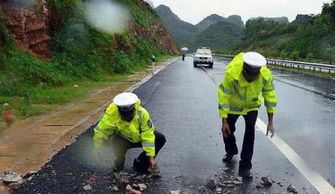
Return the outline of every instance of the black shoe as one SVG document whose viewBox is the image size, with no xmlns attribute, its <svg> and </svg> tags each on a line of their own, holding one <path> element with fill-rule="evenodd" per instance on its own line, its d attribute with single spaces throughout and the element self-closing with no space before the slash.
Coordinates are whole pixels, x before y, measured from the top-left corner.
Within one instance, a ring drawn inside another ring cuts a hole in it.
<svg viewBox="0 0 335 194">
<path fill-rule="evenodd" d="M 253 175 L 250 170 L 239 170 L 238 173 L 239 176 L 245 179 L 252 179 L 253 177 Z"/>
<path fill-rule="evenodd" d="M 222 161 L 224 162 L 228 162 L 227 163 L 231 162 L 231 161 L 234 156 L 234 154 L 227 154 L 223 157 Z"/>
</svg>

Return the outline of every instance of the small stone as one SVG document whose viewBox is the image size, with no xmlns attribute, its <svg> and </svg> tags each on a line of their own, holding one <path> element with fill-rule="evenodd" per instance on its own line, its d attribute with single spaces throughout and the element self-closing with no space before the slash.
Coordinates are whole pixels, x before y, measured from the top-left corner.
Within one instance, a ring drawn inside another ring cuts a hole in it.
<svg viewBox="0 0 335 194">
<path fill-rule="evenodd" d="M 34 175 L 38 173 L 37 171 L 30 171 L 24 176 L 22 177 L 26 179 L 27 179 Z"/>
<path fill-rule="evenodd" d="M 236 177 L 235 180 L 242 182 L 242 177 Z"/>
<path fill-rule="evenodd" d="M 89 185 L 86 185 L 82 188 L 86 191 L 90 191 L 94 188 L 90 187 L 92 186 L 88 184 Z"/>
<path fill-rule="evenodd" d="M 233 188 L 235 186 L 232 184 L 227 184 L 226 187 L 229 188 Z"/>
<path fill-rule="evenodd" d="M 257 183 L 255 187 L 257 188 L 255 189 L 259 189 L 264 188 L 262 187 L 264 186 L 259 183 Z"/>
<path fill-rule="evenodd" d="M 147 186 L 144 184 L 138 184 L 140 191 L 143 191 L 147 189 Z"/>
<path fill-rule="evenodd" d="M 118 186 L 114 186 L 114 188 L 113 186 L 111 190 L 114 191 L 119 191 L 119 190 Z"/>
<path fill-rule="evenodd" d="M 79 88 L 79 85 L 75 84 L 76 85 L 72 85 L 74 86 L 72 87 Z"/>
<path fill-rule="evenodd" d="M 157 179 L 161 178 L 161 176 L 159 172 L 153 172 L 147 177 L 150 179 Z"/>
<path fill-rule="evenodd" d="M 222 187 L 221 189 L 220 187 L 216 189 L 216 192 L 219 194 L 223 193 L 222 192 Z"/>
<path fill-rule="evenodd" d="M 236 185 L 241 185 L 243 183 L 239 181 L 233 181 L 233 184 Z"/>
<path fill-rule="evenodd" d="M 234 184 L 234 182 L 232 181 L 225 181 L 221 183 L 225 184 Z"/>
<path fill-rule="evenodd" d="M 139 188 L 138 184 L 135 184 L 135 182 L 132 186 L 132 188 L 138 190 Z"/>
<path fill-rule="evenodd" d="M 283 183 L 281 182 L 276 183 L 281 187 L 283 187 Z"/>
<path fill-rule="evenodd" d="M 170 194 L 180 194 L 180 190 L 176 190 L 174 191 L 170 191 Z"/>
<path fill-rule="evenodd" d="M 126 190 L 130 190 L 133 189 L 129 184 L 126 186 Z"/>
<path fill-rule="evenodd" d="M 142 192 L 138 190 L 134 189 L 130 189 L 129 192 L 133 194 L 142 194 Z"/>
<path fill-rule="evenodd" d="M 205 193 L 206 191 L 206 187 L 204 186 L 200 186 L 199 188 L 198 186 L 198 191 L 201 193 Z"/>
<path fill-rule="evenodd" d="M 5 184 L 18 183 L 22 183 L 22 176 L 14 172 L 11 172 L 7 171 L 4 173 L 3 182 Z"/>
<path fill-rule="evenodd" d="M 293 193 L 298 193 L 297 189 L 293 186 L 291 185 L 290 184 L 287 188 L 287 191 Z"/>
<path fill-rule="evenodd" d="M 10 188 L 10 189 L 15 190 L 17 190 L 21 185 L 21 183 L 12 183 L 8 185 Z"/>
<path fill-rule="evenodd" d="M 263 177 L 260 179 L 264 182 L 261 182 L 262 185 L 266 187 L 271 187 L 273 182 L 272 178 L 270 177 L 272 176 L 266 176 L 268 177 Z"/>
<path fill-rule="evenodd" d="M 214 190 L 216 187 L 216 185 L 214 179 L 209 179 L 206 184 L 206 187 L 210 189 L 210 190 Z"/>
<path fill-rule="evenodd" d="M 122 177 L 120 181 L 120 183 L 127 184 L 129 184 L 129 180 L 127 178 L 123 177 Z"/>
</svg>

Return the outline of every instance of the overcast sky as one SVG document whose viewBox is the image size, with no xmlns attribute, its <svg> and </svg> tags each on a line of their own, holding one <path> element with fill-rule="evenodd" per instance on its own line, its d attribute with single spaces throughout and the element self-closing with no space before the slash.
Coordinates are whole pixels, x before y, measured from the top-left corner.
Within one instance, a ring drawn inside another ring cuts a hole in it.
<svg viewBox="0 0 335 194">
<path fill-rule="evenodd" d="M 248 0 L 151 0 L 155 7 L 161 4 L 167 5 L 176 14 L 183 20 L 193 24 L 200 22 L 204 18 L 214 13 L 222 16 L 226 17 L 230 15 L 241 15 L 244 22 L 251 17 L 256 17 L 260 16 L 267 17 L 279 17 L 284 16 L 288 17 L 290 21 L 294 21 L 296 14 L 317 14 L 321 12 L 322 7 L 323 3 L 330 3 L 332 0 L 252 0 L 254 1 Z"/>
</svg>

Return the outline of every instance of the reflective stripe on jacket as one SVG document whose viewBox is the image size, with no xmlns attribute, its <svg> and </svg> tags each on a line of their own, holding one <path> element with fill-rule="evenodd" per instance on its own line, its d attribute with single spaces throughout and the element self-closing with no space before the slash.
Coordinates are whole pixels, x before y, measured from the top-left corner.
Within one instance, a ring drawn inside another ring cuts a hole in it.
<svg viewBox="0 0 335 194">
<path fill-rule="evenodd" d="M 119 135 L 133 143 L 137 143 L 141 142 L 143 149 L 146 153 L 147 156 L 155 156 L 155 142 L 154 127 L 150 118 L 150 116 L 146 109 L 140 106 L 140 102 L 139 100 L 135 107 L 136 111 L 135 115 L 132 121 L 128 122 L 122 120 L 117 107 L 115 104 L 111 104 L 107 109 L 103 117 L 94 130 L 94 147 L 100 147 L 104 141 L 112 139 L 115 135 Z"/>
<path fill-rule="evenodd" d="M 254 81 L 248 82 L 244 77 L 242 73 L 243 69 L 243 53 L 239 53 L 241 54 L 236 55 L 232 61 L 228 64 L 225 71 L 225 75 L 218 88 L 219 113 L 221 118 L 227 118 L 227 114 L 235 114 L 246 115 L 249 111 L 258 110 L 263 102 L 264 101 L 268 113 L 274 113 L 276 108 L 277 103 L 277 99 L 273 83 L 272 75 L 270 71 L 267 67 L 262 67 L 259 75 Z"/>
</svg>

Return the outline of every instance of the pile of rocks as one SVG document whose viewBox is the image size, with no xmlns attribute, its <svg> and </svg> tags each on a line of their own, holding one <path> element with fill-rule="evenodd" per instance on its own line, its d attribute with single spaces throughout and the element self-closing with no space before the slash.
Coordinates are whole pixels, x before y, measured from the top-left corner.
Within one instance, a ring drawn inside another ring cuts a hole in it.
<svg viewBox="0 0 335 194">
<path fill-rule="evenodd" d="M 25 176 L 23 176 L 14 172 L 9 171 L 5 171 L 2 179 L 2 183 L 6 185 L 12 190 L 17 190 L 22 184 L 25 180 L 31 180 L 33 176 L 34 175 L 38 172 L 34 171 L 32 171 L 28 172 Z"/>
</svg>

